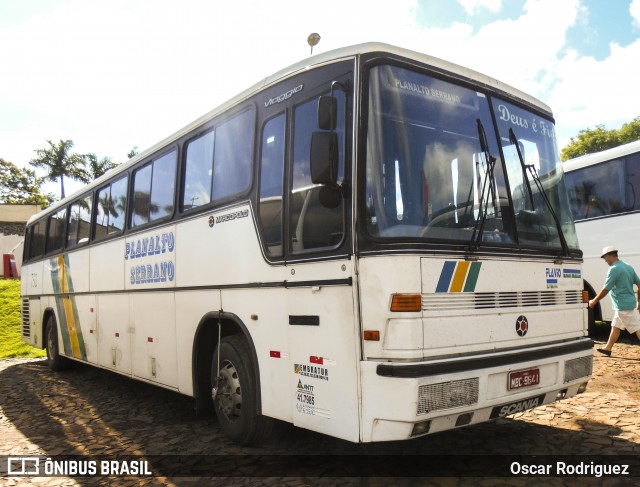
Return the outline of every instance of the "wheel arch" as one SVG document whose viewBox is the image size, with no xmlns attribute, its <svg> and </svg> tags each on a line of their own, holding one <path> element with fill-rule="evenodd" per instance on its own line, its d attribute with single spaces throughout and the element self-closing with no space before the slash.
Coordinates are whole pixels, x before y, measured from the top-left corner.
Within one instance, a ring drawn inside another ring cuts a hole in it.
<svg viewBox="0 0 640 487">
<path fill-rule="evenodd" d="M 589 292 L 589 299 L 594 299 L 597 294 L 595 289 L 588 281 L 583 279 L 583 289 Z M 594 319 L 602 322 L 602 311 L 600 303 L 597 303 L 593 310 L 594 312 Z"/>
<path fill-rule="evenodd" d="M 258 358 L 255 346 L 248 329 L 241 319 L 235 314 L 222 311 L 207 312 L 201 319 L 196 329 L 193 345 L 192 358 L 192 370 L 193 392 L 198 408 L 208 409 L 209 400 L 207 396 L 209 392 L 211 364 L 215 350 L 218 344 L 218 321 L 222 323 L 221 336 L 242 335 L 249 347 L 251 353 L 256 384 L 256 413 L 260 416 L 262 412 L 260 378 Z"/>
<path fill-rule="evenodd" d="M 41 349 L 45 349 L 47 344 L 46 333 L 47 322 L 50 317 L 53 317 L 57 325 L 57 320 L 54 309 L 48 306 L 43 312 L 41 326 L 41 330 L 42 344 Z"/>
</svg>

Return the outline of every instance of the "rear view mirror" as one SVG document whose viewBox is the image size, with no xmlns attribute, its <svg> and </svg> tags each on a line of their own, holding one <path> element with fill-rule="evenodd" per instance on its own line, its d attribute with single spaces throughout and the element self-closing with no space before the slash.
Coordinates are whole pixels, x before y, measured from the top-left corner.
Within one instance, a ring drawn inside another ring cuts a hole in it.
<svg viewBox="0 0 640 487">
<path fill-rule="evenodd" d="M 338 143 L 338 138 L 336 132 L 314 132 L 312 135 L 310 161 L 311 177 L 313 184 L 326 184 L 333 185 L 337 184 L 339 156 Z"/>
<path fill-rule="evenodd" d="M 318 128 L 322 130 L 328 130 L 332 131 L 336 129 L 337 111 L 337 99 L 333 96 L 320 96 L 318 100 L 318 108 L 317 112 L 318 116 Z"/>
</svg>

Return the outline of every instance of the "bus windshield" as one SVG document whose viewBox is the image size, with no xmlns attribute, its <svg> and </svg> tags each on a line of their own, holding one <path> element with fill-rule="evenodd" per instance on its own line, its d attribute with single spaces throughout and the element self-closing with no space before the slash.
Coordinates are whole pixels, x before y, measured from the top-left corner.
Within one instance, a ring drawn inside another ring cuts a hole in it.
<svg viewBox="0 0 640 487">
<path fill-rule="evenodd" d="M 523 131 L 516 131 L 519 140 L 526 140 L 525 162 L 536 155 L 545 163 L 537 168 L 550 204 L 545 203 L 536 184 L 532 182 L 533 204 L 522 205 L 523 170 L 518 158 L 509 151 L 509 127 L 498 122 L 499 136 L 495 133 L 489 98 L 486 94 L 426 75 L 395 66 L 381 65 L 370 70 L 368 118 L 366 178 L 366 223 L 368 232 L 373 238 L 443 241 L 466 245 L 483 244 L 561 249 L 561 240 L 550 207 L 554 209 L 569 247 L 578 248 L 553 137 L 535 139 Z M 521 117 L 523 110 L 496 99 L 493 110 L 500 117 L 497 105 L 506 105 Z M 498 139 L 502 141 L 507 165 L 503 164 Z M 544 121 L 545 130 L 553 132 L 552 122 Z M 517 197 L 517 203 L 513 206 L 511 200 Z M 531 146 L 540 148 L 535 152 Z"/>
</svg>

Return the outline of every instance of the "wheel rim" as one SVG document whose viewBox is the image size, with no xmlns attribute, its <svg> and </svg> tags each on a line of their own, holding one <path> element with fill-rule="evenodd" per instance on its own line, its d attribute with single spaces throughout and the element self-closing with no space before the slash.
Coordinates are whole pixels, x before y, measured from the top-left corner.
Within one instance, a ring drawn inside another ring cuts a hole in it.
<svg viewBox="0 0 640 487">
<path fill-rule="evenodd" d="M 230 422 L 234 422 L 238 420 L 241 413 L 242 403 L 241 384 L 239 378 L 238 372 L 234 365 L 229 360 L 223 360 L 220 366 L 218 385 L 218 391 L 215 397 L 218 408 Z"/>
</svg>

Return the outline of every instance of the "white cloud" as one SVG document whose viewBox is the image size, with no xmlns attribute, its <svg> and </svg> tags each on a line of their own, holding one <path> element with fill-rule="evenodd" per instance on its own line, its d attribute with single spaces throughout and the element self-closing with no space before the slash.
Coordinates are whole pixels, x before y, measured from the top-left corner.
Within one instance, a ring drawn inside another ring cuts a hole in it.
<svg viewBox="0 0 640 487">
<path fill-rule="evenodd" d="M 632 16 L 634 25 L 636 27 L 640 27 L 640 0 L 632 0 L 629 9 L 630 15 Z"/>
<path fill-rule="evenodd" d="M 502 0 L 457 0 L 463 7 L 465 11 L 469 15 L 473 15 L 475 11 L 479 10 L 483 8 L 487 9 L 493 12 L 499 12 L 502 6 Z"/>
</svg>

